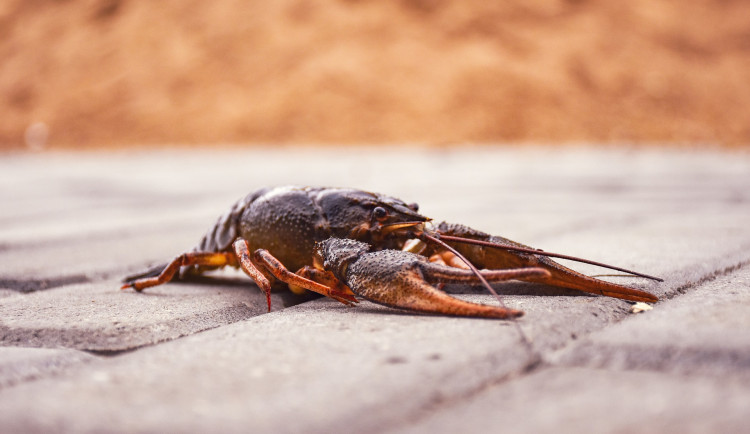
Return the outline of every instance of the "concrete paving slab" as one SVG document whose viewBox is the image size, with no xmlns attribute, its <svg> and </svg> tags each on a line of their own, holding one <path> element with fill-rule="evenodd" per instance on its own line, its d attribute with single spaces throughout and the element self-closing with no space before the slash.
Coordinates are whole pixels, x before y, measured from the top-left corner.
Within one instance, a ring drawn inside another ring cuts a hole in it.
<svg viewBox="0 0 750 434">
<path fill-rule="evenodd" d="M 208 227 L 217 217 L 213 201 L 209 205 L 196 201 L 190 208 L 183 210 L 172 207 L 165 210 L 150 210 L 145 214 L 140 207 L 131 205 L 127 209 L 120 206 L 112 206 L 104 208 L 88 207 L 76 210 L 67 209 L 54 212 L 54 219 L 46 213 L 44 217 L 35 218 L 23 217 L 9 218 L 0 231 L 0 244 L 6 249 L 23 249 L 27 246 L 34 246 L 56 244 L 74 244 L 80 239 L 114 237 L 121 234 L 137 234 L 142 231 L 153 232 L 154 228 L 165 229 L 189 225 L 196 226 L 202 225 Z"/>
<path fill-rule="evenodd" d="M 236 149 L 219 149 L 208 151 L 178 151 L 24 155 L 3 158 L 0 163 L 8 179 L 22 179 L 26 182 L 0 185 L 0 197 L 10 205 L 0 215 L 17 216 L 36 208 L 41 214 L 89 205 L 94 207 L 121 206 L 175 207 L 187 209 L 191 200 L 216 198 L 217 205 L 233 201 L 248 192 L 263 186 L 285 184 L 348 186 L 378 191 L 426 204 L 435 218 L 453 220 L 467 217 L 463 204 L 491 212 L 491 218 L 496 219 L 532 208 L 542 212 L 563 214 L 571 210 L 608 212 L 612 209 L 626 210 L 647 200 L 655 211 L 674 205 L 713 203 L 719 200 L 748 201 L 747 194 L 733 186 L 746 185 L 749 175 L 747 155 L 699 151 L 687 152 L 643 149 L 539 148 L 466 147 L 437 150 L 405 147 L 397 150 L 378 148 L 291 148 L 287 151 L 270 148 Z M 701 199 L 697 201 L 684 201 L 685 196 Z M 592 193 L 600 198 L 590 201 Z"/>
<path fill-rule="evenodd" d="M 744 217 L 750 210 L 740 209 L 717 214 L 699 214 L 685 215 L 677 219 L 671 216 L 658 215 L 609 230 L 599 227 L 564 233 L 534 245 L 547 251 L 561 252 L 608 263 L 662 277 L 666 281 L 662 283 L 642 279 L 602 276 L 602 280 L 608 280 L 647 290 L 661 297 L 670 296 L 717 274 L 750 261 L 750 232 L 746 228 Z M 578 264 L 563 260 L 559 261 L 587 275 L 610 274 L 608 270 L 585 264 Z"/>
<path fill-rule="evenodd" d="M 95 356 L 77 350 L 58 348 L 51 349 L 18 347 L 0 347 L 0 389 L 19 383 L 24 382 L 58 373 L 74 365 L 90 362 L 96 360 Z"/>
<path fill-rule="evenodd" d="M 86 282 L 106 278 L 122 278 L 129 274 L 141 271 L 151 265 L 165 263 L 180 254 L 190 250 L 199 242 L 202 235 L 212 223 L 205 222 L 201 218 L 191 222 L 174 225 L 149 227 L 134 231 L 120 232 L 113 231 L 105 235 L 90 234 L 81 238 L 61 240 L 57 242 L 36 243 L 25 246 L 0 249 L 0 286 L 25 292 L 56 287 L 66 284 Z"/>
<path fill-rule="evenodd" d="M 524 371 L 535 359 L 520 342 L 518 331 L 510 322 L 401 314 L 369 303 L 352 309 L 323 299 L 315 301 L 102 361 L 53 380 L 20 385 L 0 393 L 0 418 L 25 431 L 53 429 L 84 431 L 196 431 L 311 432 L 370 431 L 405 420 L 445 398 L 470 393 L 493 382 Z M 523 327 L 538 349 L 558 345 L 573 333 L 612 322 L 616 313 L 598 306 L 593 314 L 581 316 L 582 307 L 577 297 L 543 298 L 508 297 L 507 304 L 512 307 L 522 306 L 528 311 Z M 44 396 L 35 398 L 35 412 L 25 417 L 23 409 L 31 396 L 36 396 L 44 389 Z M 472 300 L 490 302 L 489 296 L 464 296 Z M 70 417 L 85 409 L 86 418 Z M 613 304 L 628 304 L 614 300 L 604 300 Z M 181 414 L 177 419 L 168 415 Z M 534 337 L 544 335 L 544 341 Z"/>
<path fill-rule="evenodd" d="M 575 368 L 550 368 L 493 386 L 468 397 L 435 405 L 423 418 L 407 422 L 404 426 L 383 432 L 404 433 L 479 433 L 494 432 L 527 433 L 591 432 L 602 433 L 687 433 L 746 432 L 750 419 L 750 384 L 738 381 L 730 375 L 721 378 L 696 376 L 691 377 L 644 371 L 611 371 Z"/>
<path fill-rule="evenodd" d="M 120 291 L 118 281 L 105 281 L 92 284 L 72 285 L 30 294 L 21 294 L 0 299 L 0 345 L 10 346 L 63 347 L 102 352 L 123 351 L 180 337 L 266 313 L 267 307 L 265 295 L 249 281 L 215 284 L 184 283 L 164 285 L 148 289 L 139 294 L 131 290 Z M 308 299 L 286 292 L 272 293 L 272 309 L 277 310 Z"/>
<path fill-rule="evenodd" d="M 685 294 L 662 303 L 652 311 L 648 311 L 582 339 L 575 345 L 551 357 L 555 364 L 614 369 L 645 369 L 663 372 L 722 376 L 729 373 L 750 378 L 750 317 L 747 313 L 750 309 L 750 265 L 688 290 Z"/>
<path fill-rule="evenodd" d="M 20 385 L 0 393 L 0 418 L 25 431 L 43 431 L 51 428 L 67 431 L 202 431 L 207 430 L 269 432 L 336 432 L 355 428 L 359 432 L 376 432 L 388 427 L 398 427 L 444 401 L 474 394 L 492 384 L 517 376 L 535 365 L 535 354 L 530 354 L 521 343 L 517 329 L 509 322 L 420 316 L 402 314 L 371 304 L 351 308 L 324 299 L 316 301 L 102 361 L 71 372 L 66 377 Z M 628 302 L 592 297 L 538 297 L 512 296 L 505 299 L 509 307 L 522 307 L 528 312 L 521 322 L 525 334 L 533 341 L 536 351 L 548 351 L 570 340 L 570 335 L 582 335 L 616 321 L 629 310 Z M 44 397 L 36 399 L 34 417 L 18 416 L 30 396 L 35 396 L 44 388 Z M 489 296 L 462 296 L 475 301 L 492 302 Z M 71 418 L 85 409 L 86 418 Z"/>
<path fill-rule="evenodd" d="M 94 237 L 95 249 L 102 248 L 103 239 L 119 234 L 137 237 L 174 226 L 184 227 L 188 219 L 196 240 L 235 199 L 261 186 L 283 183 L 350 185 L 381 191 L 422 203 L 424 212 L 440 220 L 459 221 L 533 245 L 561 235 L 597 225 L 610 231 L 653 214 L 686 213 L 686 206 L 711 210 L 722 204 L 747 209 L 750 199 L 744 187 L 750 180 L 750 164 L 746 159 L 708 152 L 698 157 L 671 152 L 575 149 L 558 152 L 552 161 L 547 149 L 484 148 L 474 152 L 404 149 L 402 158 L 393 158 L 392 153 L 367 150 L 294 149 L 295 160 L 289 160 L 288 153 L 266 150 L 221 150 L 209 153 L 191 152 L 140 153 L 68 155 L 64 154 L 24 155 L 2 160 L 4 173 L 31 180 L 1 190 L 6 212 L 0 244 L 5 243 L 2 276 L 17 281 L 18 275 L 37 274 L 41 278 L 57 278 L 53 258 L 75 257 L 66 267 L 75 275 L 91 275 L 75 265 L 103 257 L 86 258 L 88 238 Z M 50 256 L 39 250 L 30 252 L 38 261 L 18 260 L 17 248 L 32 245 L 50 246 L 52 240 L 59 246 Z M 171 256 L 183 243 L 193 245 L 193 235 L 184 234 L 185 239 L 158 242 L 158 246 L 176 246 L 165 253 Z M 29 225 L 22 214 L 35 210 L 42 220 Z M 472 173 L 471 177 L 451 177 L 451 183 L 442 182 L 448 168 L 451 173 Z M 250 171 L 245 170 L 248 161 L 264 161 L 262 169 Z M 130 245 L 151 251 L 151 245 L 134 241 Z M 268 168 L 286 166 L 282 177 Z M 713 165 L 697 163 L 714 160 Z M 112 270 L 111 261 L 104 269 Z M 46 264 L 34 267 L 33 262 Z"/>
<path fill-rule="evenodd" d="M 659 387 L 649 391 L 669 418 L 646 417 L 660 428 L 679 418 L 679 410 L 662 404 L 694 392 L 722 403 L 729 401 L 727 417 L 696 398 L 685 408 L 705 417 L 707 427 L 734 428 L 744 371 L 727 362 L 728 373 L 714 384 L 735 381 L 721 392 L 704 380 L 712 371 L 686 375 L 634 372 L 612 372 L 573 368 L 545 368 L 535 362 L 601 330 L 608 331 L 630 315 L 627 302 L 520 284 L 501 286 L 508 305 L 528 311 L 518 325 L 536 350 L 526 351 L 517 328 L 509 323 L 398 314 L 370 304 L 351 309 L 323 299 L 242 321 L 240 300 L 247 301 L 247 289 L 240 296 L 222 284 L 207 286 L 222 293 L 213 298 L 181 284 L 155 289 L 154 303 L 103 291 L 106 282 L 75 286 L 62 282 L 63 287 L 28 295 L 7 295 L 0 299 L 0 309 L 13 313 L 16 323 L 7 330 L 31 342 L 41 335 L 40 345 L 100 345 L 98 351 L 115 354 L 109 338 L 137 346 L 185 335 L 189 336 L 68 367 L 50 377 L 44 374 L 0 391 L 0 425 L 21 431 L 252 431 L 269 432 L 371 431 L 430 426 L 432 415 L 466 402 L 469 412 L 485 401 L 472 398 L 518 383 L 520 399 L 502 407 L 530 409 L 541 402 L 545 418 L 508 418 L 523 430 L 553 426 L 585 427 L 551 407 L 569 399 L 568 389 L 590 376 L 593 383 L 576 402 L 597 409 L 608 389 L 620 391 L 622 408 L 639 410 L 640 390 L 630 383 L 647 380 Z M 90 154 L 42 156 L 25 156 L 0 163 L 19 179 L 31 171 L 30 180 L 17 190 L 0 184 L 0 197 L 24 212 L 0 211 L 0 221 L 16 224 L 26 215 L 61 243 L 82 238 L 67 254 L 38 237 L 32 257 L 63 256 L 60 266 L 50 267 L 49 279 L 94 275 L 95 281 L 105 276 L 91 270 L 121 273 L 150 259 L 168 259 L 183 237 L 191 246 L 205 230 L 202 224 L 196 235 L 185 228 L 131 239 L 117 210 L 154 208 L 154 218 L 139 216 L 138 227 L 170 227 L 170 213 L 196 197 L 197 214 L 207 212 L 212 198 L 234 199 L 260 186 L 278 184 L 346 185 L 384 192 L 419 204 L 425 213 L 441 220 L 458 221 L 550 251 L 574 254 L 662 275 L 669 280 L 663 284 L 606 276 L 672 298 L 636 320 L 647 318 L 706 280 L 748 261 L 748 234 L 743 222 L 750 211 L 750 160 L 746 154 L 627 149 L 472 148 L 442 151 L 364 149 L 308 149 L 124 154 L 119 156 Z M 70 197 L 81 214 L 100 203 L 113 207 L 99 214 L 108 221 L 65 235 L 72 218 L 63 219 L 58 227 L 49 217 L 65 202 L 44 200 L 51 196 Z M 27 279 L 45 268 L 28 268 L 11 249 L 33 239 L 34 230 L 26 230 L 0 252 L 10 265 L 0 275 Z M 127 244 L 117 261 L 85 255 L 108 250 L 103 240 L 111 229 Z M 623 418 L 610 418 L 604 408 L 589 416 L 591 426 L 628 431 Z M 91 328 L 78 331 L 68 318 L 91 317 Z M 106 302 L 100 312 L 89 305 L 89 295 Z M 123 315 L 125 330 L 107 322 L 109 317 Z M 487 295 L 468 295 L 470 299 L 493 302 Z M 602 273 L 601 269 L 574 266 L 588 273 Z M 38 326 L 47 324 L 53 332 L 38 333 Z M 149 318 L 143 324 L 126 312 Z M 737 310 L 721 310 L 734 318 Z M 498 406 L 490 411 L 506 416 Z M 172 298 L 177 292 L 190 299 Z"/>
<path fill-rule="evenodd" d="M 511 432 L 552 432 L 564 427 L 568 432 L 743 432 L 750 421 L 750 362 L 750 320 L 746 314 L 750 300 L 750 267 L 745 266 L 656 305 L 654 310 L 628 317 L 620 322 L 588 335 L 580 335 L 564 350 L 546 354 L 546 361 L 556 366 L 576 367 L 569 370 L 543 366 L 530 376 L 491 386 L 473 396 L 438 405 L 426 413 L 425 419 L 398 428 L 395 432 L 483 432 L 501 430 Z"/>
<path fill-rule="evenodd" d="M 0 298 L 9 296 L 16 295 L 18 292 L 12 289 L 0 288 Z"/>
</svg>

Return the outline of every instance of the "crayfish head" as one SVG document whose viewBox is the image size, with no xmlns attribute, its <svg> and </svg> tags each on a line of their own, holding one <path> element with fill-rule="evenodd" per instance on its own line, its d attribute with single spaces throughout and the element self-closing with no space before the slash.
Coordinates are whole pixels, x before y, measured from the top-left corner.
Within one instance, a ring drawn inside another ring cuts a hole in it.
<svg viewBox="0 0 750 434">
<path fill-rule="evenodd" d="M 431 219 L 418 213 L 418 204 L 408 204 L 398 199 L 389 196 L 357 190 L 335 189 L 326 189 L 320 192 L 316 201 L 324 212 L 333 236 L 341 238 L 349 238 L 374 244 L 378 248 L 397 247 L 405 241 L 416 228 Z"/>
</svg>

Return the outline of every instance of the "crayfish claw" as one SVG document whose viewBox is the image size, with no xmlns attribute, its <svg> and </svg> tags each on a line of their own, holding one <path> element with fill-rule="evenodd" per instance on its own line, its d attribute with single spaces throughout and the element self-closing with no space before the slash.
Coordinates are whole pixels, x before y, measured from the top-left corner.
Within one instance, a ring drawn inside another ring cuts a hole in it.
<svg viewBox="0 0 750 434">
<path fill-rule="evenodd" d="M 428 268 L 434 273 L 436 267 L 444 267 L 446 274 L 451 272 L 448 267 L 430 264 L 425 257 L 411 253 L 397 250 L 383 250 L 370 252 L 366 244 L 353 240 L 331 238 L 318 244 L 317 250 L 332 273 L 357 295 L 375 303 L 416 312 L 455 316 L 478 317 L 506 319 L 515 318 L 523 315 L 522 311 L 503 307 L 479 304 L 457 299 L 439 290 L 427 282 L 424 271 Z M 546 273 L 542 270 L 533 269 L 526 271 L 533 274 Z M 462 272 L 456 279 L 465 277 Z"/>
<path fill-rule="evenodd" d="M 573 289 L 589 293 L 602 295 L 637 302 L 657 302 L 659 298 L 651 293 L 587 276 L 553 261 L 550 257 L 556 257 L 589 263 L 626 272 L 633 275 L 655 279 L 654 277 L 585 259 L 541 251 L 505 238 L 488 234 L 460 224 L 451 224 L 443 222 L 438 225 L 438 232 L 440 236 L 476 266 L 489 269 L 529 268 L 541 268 L 547 271 L 546 275 L 530 275 L 518 279 L 526 281 Z"/>
<path fill-rule="evenodd" d="M 391 269 L 390 276 L 380 272 L 375 274 L 376 278 L 366 272 L 352 277 L 358 280 L 358 284 L 353 284 L 352 289 L 364 298 L 377 303 L 393 307 L 417 312 L 455 316 L 494 318 L 501 319 L 508 319 L 522 316 L 525 312 L 500 306 L 493 306 L 469 302 L 453 297 L 429 284 L 424 278 L 418 267 L 419 259 L 404 257 L 400 265 Z M 381 251 L 371 253 L 377 256 L 398 251 Z M 355 263 L 351 265 L 352 273 L 359 273 Z M 364 258 L 366 263 L 369 259 L 374 259 L 375 264 L 380 261 L 374 258 Z M 415 259 L 418 262 L 407 262 Z M 403 256 L 401 251 L 398 256 Z"/>
</svg>

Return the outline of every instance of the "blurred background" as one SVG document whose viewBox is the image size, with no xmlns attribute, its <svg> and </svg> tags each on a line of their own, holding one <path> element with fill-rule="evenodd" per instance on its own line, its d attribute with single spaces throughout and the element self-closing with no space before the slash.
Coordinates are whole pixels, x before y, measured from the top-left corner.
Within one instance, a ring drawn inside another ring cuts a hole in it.
<svg viewBox="0 0 750 434">
<path fill-rule="evenodd" d="M 93 148 L 173 144 L 402 144 L 449 145 L 463 143 L 582 143 L 717 144 L 734 147 L 750 144 L 750 2 L 742 0 L 633 0 L 626 2 L 562 0 L 487 2 L 450 0 L 275 0 L 160 1 L 112 0 L 3 0 L 0 4 L 0 105 L 0 149 Z"/>
</svg>

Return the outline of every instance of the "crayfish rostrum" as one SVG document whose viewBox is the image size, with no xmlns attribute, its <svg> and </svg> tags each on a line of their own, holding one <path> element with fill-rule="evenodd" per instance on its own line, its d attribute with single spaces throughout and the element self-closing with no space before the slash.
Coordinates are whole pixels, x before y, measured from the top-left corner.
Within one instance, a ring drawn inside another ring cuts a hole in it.
<svg viewBox="0 0 750 434">
<path fill-rule="evenodd" d="M 540 251 L 500 237 L 493 236 L 462 225 L 443 223 L 432 226 L 431 219 L 418 213 L 418 206 L 384 195 L 351 189 L 304 187 L 278 187 L 258 190 L 239 201 L 221 217 L 193 251 L 180 255 L 169 263 L 127 278 L 123 287 L 138 290 L 168 282 L 177 276 L 228 266 L 239 267 L 265 292 L 269 309 L 272 282 L 285 282 L 292 291 L 310 290 L 347 304 L 356 303 L 358 296 L 376 303 L 417 312 L 462 316 L 509 318 L 520 316 L 523 312 L 499 306 L 491 306 L 467 302 L 451 297 L 429 283 L 482 283 L 492 290 L 487 283 L 513 279 L 542 283 L 633 301 L 656 302 L 658 298 L 647 292 L 607 282 L 580 274 L 550 259 L 554 256 L 597 264 L 653 279 L 657 278 L 594 262 Z"/>
</svg>

